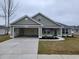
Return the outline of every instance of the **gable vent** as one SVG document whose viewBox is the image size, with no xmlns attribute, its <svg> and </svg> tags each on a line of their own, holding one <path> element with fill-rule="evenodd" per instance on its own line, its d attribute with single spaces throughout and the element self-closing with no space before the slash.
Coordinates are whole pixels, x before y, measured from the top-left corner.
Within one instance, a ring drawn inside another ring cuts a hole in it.
<svg viewBox="0 0 79 59">
<path fill-rule="evenodd" d="M 28 18 L 25 18 L 25 20 L 28 20 Z"/>
</svg>

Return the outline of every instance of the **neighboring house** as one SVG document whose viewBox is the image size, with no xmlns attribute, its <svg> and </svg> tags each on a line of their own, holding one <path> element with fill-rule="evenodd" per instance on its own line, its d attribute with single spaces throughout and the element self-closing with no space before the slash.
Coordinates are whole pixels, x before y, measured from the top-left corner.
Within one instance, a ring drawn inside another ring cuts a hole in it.
<svg viewBox="0 0 79 59">
<path fill-rule="evenodd" d="M 0 35 L 6 34 L 5 33 L 6 31 L 5 30 L 9 29 L 4 25 L 0 25 Z M 5 17 L 4 16 L 0 16 L 0 22 L 1 20 L 0 24 L 2 21 L 2 24 L 5 24 L 5 18 L 4 20 Z"/>
<path fill-rule="evenodd" d="M 79 34 L 79 26 L 71 26 L 72 30 L 74 33 L 75 34 Z"/>
<path fill-rule="evenodd" d="M 5 26 L 0 25 L 0 35 L 6 34 L 5 33 Z"/>
<path fill-rule="evenodd" d="M 27 16 L 22 17 L 16 21 L 12 23 L 10 27 L 11 31 L 11 37 L 14 37 L 12 38 L 20 36 L 21 37 L 22 36 L 31 37 L 35 37 L 42 38 L 44 36 L 61 36 L 59 37 L 66 36 L 71 36 L 72 35 L 71 30 L 71 28 L 69 26 L 56 22 L 52 20 L 40 13 L 37 14 L 31 18 Z"/>
</svg>

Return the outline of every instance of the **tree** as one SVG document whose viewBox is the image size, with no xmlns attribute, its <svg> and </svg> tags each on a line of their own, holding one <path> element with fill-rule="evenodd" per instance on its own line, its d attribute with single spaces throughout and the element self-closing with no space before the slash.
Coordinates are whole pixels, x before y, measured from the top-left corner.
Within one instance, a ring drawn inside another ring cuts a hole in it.
<svg viewBox="0 0 79 59">
<path fill-rule="evenodd" d="M 5 25 L 7 28 L 5 34 L 8 34 L 9 32 L 10 20 L 10 18 L 14 13 L 16 9 L 16 5 L 14 8 L 13 0 L 3 0 L 3 2 L 1 6 L 3 13 L 4 14 L 0 16 L 4 16 L 5 20 Z"/>
</svg>

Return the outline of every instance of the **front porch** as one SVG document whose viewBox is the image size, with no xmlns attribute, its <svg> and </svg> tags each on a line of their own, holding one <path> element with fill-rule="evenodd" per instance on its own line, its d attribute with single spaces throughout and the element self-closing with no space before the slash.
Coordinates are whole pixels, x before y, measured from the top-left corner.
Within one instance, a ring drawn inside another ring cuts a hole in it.
<svg viewBox="0 0 79 59">
<path fill-rule="evenodd" d="M 48 37 L 57 36 L 55 37 L 60 36 L 62 37 L 62 29 L 60 28 L 42 28 L 42 37 L 46 37 L 46 36 Z"/>
<path fill-rule="evenodd" d="M 71 30 L 70 29 L 58 28 L 42 28 L 42 26 L 28 25 L 14 25 L 16 26 L 12 26 L 10 27 L 11 31 L 11 34 L 10 35 L 12 38 L 24 36 L 27 37 L 36 37 L 40 38 L 45 37 L 59 37 L 71 35 L 71 31 L 70 33 Z"/>
<path fill-rule="evenodd" d="M 71 29 L 67 28 L 42 28 L 42 37 L 47 37 L 45 36 L 49 37 L 53 37 L 51 36 L 57 37 L 70 36 L 72 36 Z"/>
</svg>

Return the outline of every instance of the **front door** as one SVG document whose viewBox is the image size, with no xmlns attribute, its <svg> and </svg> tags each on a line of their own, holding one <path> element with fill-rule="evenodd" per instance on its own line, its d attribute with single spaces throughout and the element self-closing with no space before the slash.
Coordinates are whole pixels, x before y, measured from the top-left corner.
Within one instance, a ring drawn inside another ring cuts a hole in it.
<svg viewBox="0 0 79 59">
<path fill-rule="evenodd" d="M 57 29 L 55 29 L 54 32 L 54 36 L 57 36 Z"/>
</svg>

